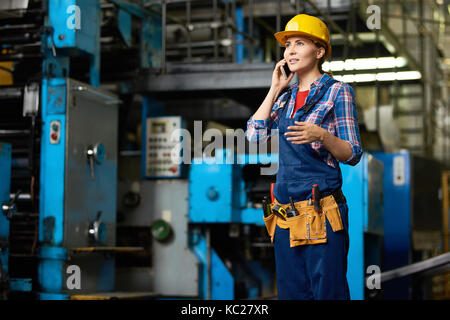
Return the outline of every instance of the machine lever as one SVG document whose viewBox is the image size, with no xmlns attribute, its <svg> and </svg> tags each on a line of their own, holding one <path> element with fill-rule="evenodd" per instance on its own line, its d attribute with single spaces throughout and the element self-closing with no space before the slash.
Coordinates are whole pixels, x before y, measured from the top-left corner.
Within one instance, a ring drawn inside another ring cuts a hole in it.
<svg viewBox="0 0 450 320">
<path fill-rule="evenodd" d="M 13 215 L 17 212 L 16 199 L 18 198 L 22 191 L 20 190 L 18 190 L 13 197 L 9 203 L 6 203 L 2 204 L 2 210 L 3 214 L 7 217 L 8 220 L 11 220 Z"/>
<path fill-rule="evenodd" d="M 106 225 L 99 219 L 101 219 L 102 211 L 98 211 L 97 213 L 96 220 L 89 224 L 88 231 L 89 239 L 90 239 L 92 243 L 102 243 L 105 241 L 106 237 Z"/>
<path fill-rule="evenodd" d="M 102 143 L 99 143 L 94 146 L 90 145 L 88 146 L 86 151 L 86 155 L 88 159 L 90 167 L 91 179 L 93 182 L 95 179 L 95 173 L 94 162 L 100 165 L 104 160 L 105 158 L 105 149 Z"/>
<path fill-rule="evenodd" d="M 90 167 L 91 179 L 93 181 L 95 180 L 95 176 L 94 161 L 94 151 L 92 146 L 89 146 L 86 153 L 87 155 Z"/>
</svg>

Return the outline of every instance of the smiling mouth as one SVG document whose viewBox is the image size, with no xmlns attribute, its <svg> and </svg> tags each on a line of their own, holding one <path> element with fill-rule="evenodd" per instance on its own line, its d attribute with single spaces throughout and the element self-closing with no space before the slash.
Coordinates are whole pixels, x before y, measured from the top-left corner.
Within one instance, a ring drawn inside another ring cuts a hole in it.
<svg viewBox="0 0 450 320">
<path fill-rule="evenodd" d="M 293 60 L 289 60 L 290 65 L 291 64 L 294 64 L 298 62 L 300 60 L 296 59 L 291 59 Z"/>
</svg>

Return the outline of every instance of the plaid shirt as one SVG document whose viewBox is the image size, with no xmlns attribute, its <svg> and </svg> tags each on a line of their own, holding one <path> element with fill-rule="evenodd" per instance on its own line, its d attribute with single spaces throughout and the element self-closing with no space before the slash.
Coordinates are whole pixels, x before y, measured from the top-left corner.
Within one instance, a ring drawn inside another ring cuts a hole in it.
<svg viewBox="0 0 450 320">
<path fill-rule="evenodd" d="M 341 162 L 354 166 L 359 162 L 362 155 L 362 151 L 359 132 L 354 92 L 351 86 L 345 83 L 337 82 L 331 86 L 306 117 L 305 121 L 320 126 L 339 138 L 348 142 L 352 148 L 352 155 L 348 160 Z M 273 106 L 271 111 L 270 118 L 265 120 L 253 120 L 251 116 L 247 123 L 247 139 L 251 142 L 259 141 L 264 142 L 271 136 L 271 129 L 278 129 L 278 119 L 283 107 L 287 105 L 286 117 L 291 118 L 294 109 L 298 87 L 298 82 L 288 88 L 277 100 Z M 320 141 L 311 143 L 312 148 L 317 151 L 325 163 L 334 168 L 337 166 L 337 160 L 331 153 L 330 154 Z M 309 103 L 314 96 L 331 76 L 325 73 L 311 84 L 309 93 L 305 101 L 305 105 Z"/>
</svg>

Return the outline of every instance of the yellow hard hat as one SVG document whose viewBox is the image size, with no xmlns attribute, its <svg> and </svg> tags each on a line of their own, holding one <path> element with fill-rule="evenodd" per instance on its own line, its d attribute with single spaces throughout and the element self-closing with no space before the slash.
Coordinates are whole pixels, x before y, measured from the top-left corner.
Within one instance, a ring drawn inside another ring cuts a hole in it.
<svg viewBox="0 0 450 320">
<path fill-rule="evenodd" d="M 305 14 L 298 14 L 291 19 L 287 24 L 284 31 L 275 33 L 274 35 L 278 42 L 283 46 L 285 46 L 286 39 L 290 36 L 303 36 L 322 43 L 326 46 L 325 59 L 331 56 L 331 51 L 330 36 L 328 28 L 324 22 L 318 18 Z"/>
</svg>

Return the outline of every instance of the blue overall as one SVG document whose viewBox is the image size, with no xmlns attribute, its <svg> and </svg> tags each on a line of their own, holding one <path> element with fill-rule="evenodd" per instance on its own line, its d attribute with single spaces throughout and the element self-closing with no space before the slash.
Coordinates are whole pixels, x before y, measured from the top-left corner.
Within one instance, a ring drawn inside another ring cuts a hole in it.
<svg viewBox="0 0 450 320">
<path fill-rule="evenodd" d="M 283 229 L 277 226 L 275 230 L 274 241 L 278 299 L 349 299 L 349 291 L 346 277 L 347 263 L 347 255 L 349 242 L 348 235 L 348 206 L 344 203 L 338 203 L 344 227 L 343 231 L 333 232 L 329 222 L 326 222 L 327 234 L 327 243 L 290 247 L 289 229 Z M 294 202 L 306 200 L 312 197 L 312 185 L 317 183 L 322 194 L 330 193 L 340 188 L 342 184 L 342 178 L 339 166 L 334 168 L 326 164 L 309 144 L 294 144 L 286 139 L 284 133 L 288 131 L 287 126 L 295 125 L 294 121 L 304 121 L 309 112 L 336 80 L 331 78 L 312 99 L 310 104 L 304 106 L 297 111 L 293 118 L 286 117 L 286 107 L 282 112 L 279 118 L 278 128 L 279 132 L 279 165 L 276 182 L 273 192 L 274 196 L 279 203 L 285 204 L 289 203 L 289 197 L 293 198 Z"/>
</svg>

